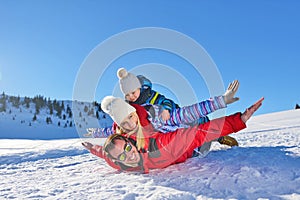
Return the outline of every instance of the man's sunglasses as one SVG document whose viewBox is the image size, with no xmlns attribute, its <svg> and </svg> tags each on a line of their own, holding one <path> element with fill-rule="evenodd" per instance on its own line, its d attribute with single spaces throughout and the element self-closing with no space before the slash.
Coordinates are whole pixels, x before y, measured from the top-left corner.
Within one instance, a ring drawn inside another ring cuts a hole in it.
<svg viewBox="0 0 300 200">
<path fill-rule="evenodd" d="M 127 143 L 124 145 L 124 151 L 118 156 L 118 160 L 123 162 L 124 161 L 125 161 L 127 156 L 126 153 L 130 152 L 132 149 L 132 147 L 130 143 L 129 142 L 125 142 Z"/>
</svg>

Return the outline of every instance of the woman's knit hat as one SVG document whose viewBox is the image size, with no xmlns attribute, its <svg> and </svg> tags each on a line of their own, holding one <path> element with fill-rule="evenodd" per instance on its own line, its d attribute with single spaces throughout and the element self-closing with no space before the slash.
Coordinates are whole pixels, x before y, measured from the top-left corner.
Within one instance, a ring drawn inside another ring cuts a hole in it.
<svg viewBox="0 0 300 200">
<path fill-rule="evenodd" d="M 125 95 L 136 90 L 136 89 L 141 88 L 141 84 L 138 78 L 133 74 L 126 71 L 126 69 L 122 68 L 120 68 L 119 70 L 118 68 L 117 75 L 119 79 L 119 82 L 120 88 L 123 94 Z"/>
<path fill-rule="evenodd" d="M 120 127 L 121 122 L 130 114 L 136 111 L 136 109 L 132 106 L 123 100 L 123 99 L 111 96 L 107 96 L 102 100 L 101 105 L 101 107 L 104 112 L 110 115 L 110 116 Z"/>
</svg>

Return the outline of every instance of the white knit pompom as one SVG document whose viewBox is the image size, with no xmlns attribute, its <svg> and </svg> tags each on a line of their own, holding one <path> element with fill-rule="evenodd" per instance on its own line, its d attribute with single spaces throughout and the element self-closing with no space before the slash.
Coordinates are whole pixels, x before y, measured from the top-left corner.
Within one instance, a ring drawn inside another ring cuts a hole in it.
<svg viewBox="0 0 300 200">
<path fill-rule="evenodd" d="M 128 73 L 125 68 L 120 68 L 119 70 L 118 68 L 117 75 L 119 79 L 121 79 L 127 76 L 128 74 Z"/>
<path fill-rule="evenodd" d="M 101 104 L 101 108 L 105 113 L 109 114 L 111 110 L 112 105 L 111 105 L 112 103 L 115 99 L 115 97 L 111 96 L 107 96 L 102 100 Z"/>
</svg>

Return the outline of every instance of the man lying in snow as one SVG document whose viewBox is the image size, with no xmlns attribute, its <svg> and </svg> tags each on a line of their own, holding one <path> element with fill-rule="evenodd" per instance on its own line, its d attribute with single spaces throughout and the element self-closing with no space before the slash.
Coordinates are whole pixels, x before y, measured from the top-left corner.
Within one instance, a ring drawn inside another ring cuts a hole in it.
<svg viewBox="0 0 300 200">
<path fill-rule="evenodd" d="M 250 107 L 243 113 L 236 113 L 232 115 L 212 120 L 206 123 L 186 128 L 177 129 L 176 131 L 165 134 L 156 131 L 149 126 L 146 128 L 145 123 L 147 123 L 147 117 L 136 114 L 142 112 L 144 108 L 140 106 L 134 107 L 124 102 L 111 102 L 109 109 L 117 108 L 114 112 L 110 112 L 111 116 L 118 125 L 125 130 L 132 129 L 129 133 L 115 134 L 108 137 L 103 147 L 86 142 L 82 144 L 92 153 L 99 157 L 104 158 L 109 165 L 116 169 L 128 171 L 140 171 L 148 174 L 149 169 L 164 168 L 170 165 L 183 162 L 193 156 L 193 152 L 196 147 L 200 146 L 205 142 L 211 141 L 220 137 L 228 135 L 246 128 L 246 122 L 261 105 L 264 98 L 262 98 Z"/>
</svg>

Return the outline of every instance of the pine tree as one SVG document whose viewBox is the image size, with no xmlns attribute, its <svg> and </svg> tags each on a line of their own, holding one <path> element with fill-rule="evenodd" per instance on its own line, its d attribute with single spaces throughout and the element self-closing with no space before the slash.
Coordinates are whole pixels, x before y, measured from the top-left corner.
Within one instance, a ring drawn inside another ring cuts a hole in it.
<svg viewBox="0 0 300 200">
<path fill-rule="evenodd" d="M 88 108 L 85 104 L 84 111 L 86 113 L 87 113 L 89 109 Z"/>
<path fill-rule="evenodd" d="M 89 116 L 93 116 L 94 114 L 94 109 L 92 107 L 91 110 L 89 110 L 88 114 Z"/>
<path fill-rule="evenodd" d="M 62 114 L 62 110 L 61 106 L 57 100 L 55 99 L 53 102 L 53 108 L 57 113 L 56 114 L 59 118 L 63 117 L 61 116 Z"/>
<path fill-rule="evenodd" d="M 48 124 L 52 124 L 52 120 L 51 117 L 47 117 L 46 120 L 47 125 Z"/>
<path fill-rule="evenodd" d="M 65 110 L 64 101 L 62 101 L 61 104 L 61 110 Z"/>
<path fill-rule="evenodd" d="M 69 113 L 69 118 L 72 118 L 72 114 L 73 115 L 71 110 Z"/>
<path fill-rule="evenodd" d="M 39 114 L 40 112 L 40 107 L 39 103 L 37 103 L 35 104 L 36 114 Z"/>
<path fill-rule="evenodd" d="M 50 111 L 50 109 L 51 105 L 52 107 L 52 103 L 49 97 L 47 101 L 46 100 L 46 105 Z"/>
<path fill-rule="evenodd" d="M 71 107 L 70 109 L 69 105 L 67 105 L 66 113 L 69 114 L 71 111 Z"/>
<path fill-rule="evenodd" d="M 53 115 L 53 105 L 51 104 L 47 107 L 49 107 L 49 114 L 52 115 Z"/>
<path fill-rule="evenodd" d="M 0 108 L 0 112 L 6 112 L 6 98 L 4 92 L 3 93 L 0 99 L 0 105 L 1 103 Z"/>
<path fill-rule="evenodd" d="M 62 112 L 59 108 L 59 110 L 57 110 L 57 116 L 60 118 L 62 118 Z"/>
<path fill-rule="evenodd" d="M 28 108 L 30 107 L 30 100 L 31 102 L 30 98 L 26 97 L 24 99 L 24 103 L 27 109 Z"/>
</svg>

